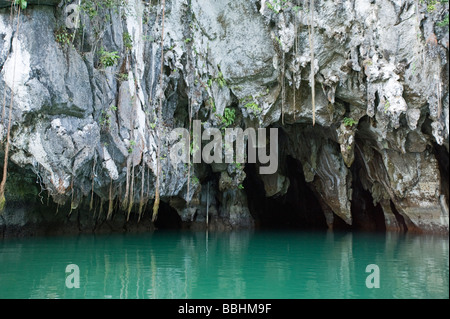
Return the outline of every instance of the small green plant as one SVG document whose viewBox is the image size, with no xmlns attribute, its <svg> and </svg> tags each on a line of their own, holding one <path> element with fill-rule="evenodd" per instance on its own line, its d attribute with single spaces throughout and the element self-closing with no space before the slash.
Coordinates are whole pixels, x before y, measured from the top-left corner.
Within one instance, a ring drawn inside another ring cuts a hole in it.
<svg viewBox="0 0 450 319">
<path fill-rule="evenodd" d="M 196 143 L 194 143 L 194 140 L 191 135 L 191 139 L 192 141 L 190 145 L 190 154 L 193 155 L 194 155 L 194 153 L 200 150 L 200 148 L 198 144 Z"/>
<path fill-rule="evenodd" d="M 19 5 L 22 10 L 25 10 L 27 7 L 27 1 L 25 0 L 15 0 L 14 3 L 15 5 Z"/>
<path fill-rule="evenodd" d="M 107 112 L 104 110 L 102 110 L 101 113 L 99 120 L 99 124 L 101 128 L 106 129 L 110 129 L 111 125 L 111 115 Z M 109 109 L 112 112 L 117 111 L 117 107 L 113 105 L 111 105 Z"/>
<path fill-rule="evenodd" d="M 273 4 L 267 1 L 266 4 L 267 7 L 273 11 L 273 12 L 278 14 L 280 11 L 285 9 L 289 7 L 288 2 L 287 0 L 276 0 L 271 2 L 273 2 Z"/>
<path fill-rule="evenodd" d="M 196 185 L 200 183 L 199 179 L 197 178 L 199 177 L 193 176 L 191 179 L 191 183 L 194 185 Z"/>
<path fill-rule="evenodd" d="M 243 184 L 239 184 L 238 187 L 238 189 L 243 190 L 244 188 Z"/>
<path fill-rule="evenodd" d="M 184 41 L 184 43 L 188 44 L 189 43 L 193 40 L 190 38 L 186 38 Z"/>
<path fill-rule="evenodd" d="M 302 8 L 299 6 L 295 6 L 292 8 L 295 13 L 299 13 L 297 12 L 300 11 Z"/>
<path fill-rule="evenodd" d="M 216 109 L 215 102 L 213 98 L 214 97 L 210 97 L 208 100 L 209 107 L 211 108 L 213 113 L 216 113 Z"/>
<path fill-rule="evenodd" d="M 224 80 L 222 72 L 219 71 L 218 76 L 216 79 L 217 83 L 218 83 L 220 88 L 222 88 L 227 85 L 225 79 Z"/>
<path fill-rule="evenodd" d="M 353 125 L 357 124 L 357 120 L 356 122 L 353 118 L 344 117 L 343 122 L 344 125 L 348 127 L 352 127 Z"/>
<path fill-rule="evenodd" d="M 436 5 L 439 4 L 448 3 L 448 0 L 420 0 L 421 5 L 422 4 L 426 4 L 427 8 L 427 12 L 430 13 L 432 13 L 435 9 L 436 11 Z"/>
<path fill-rule="evenodd" d="M 412 64 L 412 68 L 411 66 L 412 70 L 412 74 L 415 75 L 416 69 L 416 65 L 414 61 Z"/>
<path fill-rule="evenodd" d="M 126 50 L 129 51 L 132 49 L 133 42 L 131 36 L 128 32 L 124 32 L 123 35 L 123 43 Z"/>
<path fill-rule="evenodd" d="M 281 47 L 282 43 L 280 39 L 276 36 L 275 39 Z"/>
<path fill-rule="evenodd" d="M 250 109 L 254 111 L 257 114 L 261 113 L 262 110 L 256 102 L 252 101 L 247 103 L 243 106 L 247 109 Z"/>
<path fill-rule="evenodd" d="M 83 12 L 89 15 L 91 19 L 99 16 L 99 12 L 102 11 L 112 10 L 116 13 L 118 13 L 120 7 L 126 7 L 126 2 L 123 0 L 83 0 L 80 7 Z M 108 20 L 112 17 L 106 15 L 105 19 Z"/>
<path fill-rule="evenodd" d="M 117 80 L 120 82 L 124 82 L 129 80 L 129 77 L 128 73 L 119 73 L 117 76 Z"/>
<path fill-rule="evenodd" d="M 224 114 L 221 119 L 223 124 L 227 127 L 233 124 L 235 120 L 235 111 L 234 109 L 226 108 L 224 110 Z"/>
<path fill-rule="evenodd" d="M 449 25 L 449 14 L 447 14 L 443 20 L 436 23 L 436 25 L 440 27 L 444 27 Z"/>
<path fill-rule="evenodd" d="M 152 36 L 148 35 L 143 35 L 142 38 L 143 41 L 149 42 L 153 42 L 154 40 L 154 38 Z"/>
<path fill-rule="evenodd" d="M 114 66 L 120 58 L 117 51 L 115 51 L 109 52 L 104 50 L 104 48 L 101 48 L 99 53 L 100 55 L 100 63 L 104 68 Z"/>
<path fill-rule="evenodd" d="M 365 66 L 369 66 L 373 65 L 373 63 L 372 59 L 368 58 L 364 60 L 363 63 Z"/>
<path fill-rule="evenodd" d="M 218 76 L 215 78 L 209 78 L 206 82 L 207 87 L 211 88 L 213 81 L 217 82 L 220 88 L 222 88 L 227 85 L 226 81 L 223 76 L 223 73 L 219 71 Z"/>
<path fill-rule="evenodd" d="M 390 106 L 390 103 L 387 99 L 384 105 L 384 113 L 388 113 L 386 112 L 388 111 Z"/>
<path fill-rule="evenodd" d="M 96 18 L 94 17 L 98 16 L 98 10 L 96 4 L 92 1 L 83 1 L 81 7 L 82 12 L 86 13 L 89 17 L 91 19 Z"/>
<path fill-rule="evenodd" d="M 69 33 L 65 27 L 60 27 L 54 31 L 55 39 L 61 46 L 63 46 L 71 44 L 71 40 L 70 39 L 71 37 Z"/>
<path fill-rule="evenodd" d="M 439 2 L 436 0 L 428 0 L 427 7 L 427 12 L 429 13 L 433 12 L 436 8 L 436 4 Z"/>
<path fill-rule="evenodd" d="M 134 150 L 134 148 L 133 148 L 136 144 L 137 143 L 133 140 L 130 140 L 130 147 L 128 149 L 128 153 L 131 154 Z"/>
<path fill-rule="evenodd" d="M 99 120 L 99 124 L 101 128 L 108 129 L 110 128 L 111 123 L 110 116 L 106 111 L 102 110 L 101 113 Z"/>
</svg>

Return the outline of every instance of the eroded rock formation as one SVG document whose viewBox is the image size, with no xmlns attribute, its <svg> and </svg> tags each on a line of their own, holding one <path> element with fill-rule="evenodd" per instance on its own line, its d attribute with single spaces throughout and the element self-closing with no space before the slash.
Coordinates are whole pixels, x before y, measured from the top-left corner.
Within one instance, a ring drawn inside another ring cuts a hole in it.
<svg viewBox="0 0 450 319">
<path fill-rule="evenodd" d="M 163 71 L 161 67 L 161 27 L 162 5 L 157 1 L 99 1 L 83 0 L 78 28 L 67 28 L 67 1 L 30 1 L 19 17 L 8 1 L 0 1 L 0 90 L 4 109 L 0 123 L 1 150 L 5 147 L 9 107 L 12 103 L 11 166 L 7 186 L 7 207 L 0 220 L 3 229 L 47 221 L 58 204 L 61 224 L 78 218 L 77 230 L 95 230 L 99 224 L 111 224 L 149 223 L 155 192 L 158 140 L 162 144 L 160 160 L 162 164 L 160 191 L 165 211 L 175 210 L 183 224 L 195 227 L 205 226 L 207 210 L 209 227 L 223 229 L 249 227 L 289 216 L 276 210 L 290 209 L 289 217 L 301 224 L 317 217 L 311 224 L 330 228 L 357 224 L 359 228 L 437 232 L 448 232 L 448 164 L 449 142 L 448 55 L 448 3 L 415 1 L 369 0 L 345 1 L 165 0 L 163 48 Z M 169 152 L 175 141 L 169 139 L 169 132 L 176 127 L 190 128 L 191 119 L 200 119 L 204 127 L 279 128 L 279 167 L 276 174 L 263 176 L 250 164 L 170 164 Z M 307 187 L 317 204 L 303 206 L 299 200 Z M 50 197 L 51 206 L 42 206 L 38 196 Z M 161 95 L 163 99 L 162 121 L 157 120 Z M 227 109 L 233 111 L 234 117 L 226 124 Z M 260 200 L 265 203 L 267 211 L 252 202 Z M 17 195 L 17 183 L 27 191 Z M 20 219 L 16 213 L 18 209 L 25 212 Z M 316 90 L 313 103 L 311 83 Z M 27 184 L 15 177 L 22 174 Z"/>
</svg>

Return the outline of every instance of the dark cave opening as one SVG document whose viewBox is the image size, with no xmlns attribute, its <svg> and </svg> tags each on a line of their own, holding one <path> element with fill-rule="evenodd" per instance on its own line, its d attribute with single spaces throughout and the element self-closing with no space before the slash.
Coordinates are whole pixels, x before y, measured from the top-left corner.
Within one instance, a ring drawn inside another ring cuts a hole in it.
<svg viewBox="0 0 450 319">
<path fill-rule="evenodd" d="M 156 221 L 155 222 L 155 227 L 160 230 L 165 229 L 163 230 L 169 229 L 167 230 L 180 229 L 182 226 L 182 222 L 181 218 L 175 209 L 168 204 L 161 200 L 159 208 L 158 217 Z"/>
<path fill-rule="evenodd" d="M 373 198 L 370 192 L 364 188 L 360 176 L 362 170 L 364 169 L 362 160 L 359 156 L 358 152 L 355 153 L 355 161 L 351 167 L 352 177 L 352 190 L 353 190 L 351 202 L 352 222 L 352 229 L 356 230 L 371 231 L 386 231 L 386 228 L 383 209 L 378 202 L 375 206 L 373 203 Z"/>
<path fill-rule="evenodd" d="M 449 154 L 444 146 L 433 143 L 433 148 L 434 154 L 438 162 L 439 169 L 441 178 L 441 194 L 445 196 L 447 207 L 449 206 Z"/>
<path fill-rule="evenodd" d="M 243 184 L 247 195 L 249 211 L 255 220 L 256 228 L 267 229 L 327 229 L 325 217 L 319 202 L 314 193 L 306 183 L 301 163 L 297 160 L 287 155 L 285 164 L 286 170 L 285 175 L 289 177 L 290 184 L 286 194 L 277 196 L 267 197 L 265 191 L 264 184 L 259 175 L 256 164 L 246 164 L 245 169 L 247 176 Z"/>
</svg>

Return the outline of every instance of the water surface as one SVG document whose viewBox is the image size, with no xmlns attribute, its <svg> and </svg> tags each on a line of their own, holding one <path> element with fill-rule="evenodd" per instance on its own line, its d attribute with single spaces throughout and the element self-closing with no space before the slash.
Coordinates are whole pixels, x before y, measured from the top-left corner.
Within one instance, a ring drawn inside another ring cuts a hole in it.
<svg viewBox="0 0 450 319">
<path fill-rule="evenodd" d="M 0 298 L 209 298 L 261 298 L 268 299 L 339 298 L 449 298 L 449 242 L 447 237 L 405 234 L 383 234 L 316 232 L 243 232 L 221 233 L 157 231 L 151 234 L 86 236 L 13 239 L 0 241 Z M 66 283 L 66 266 L 75 263 L 79 268 L 80 288 L 67 288 Z M 368 264 L 378 265 L 380 287 L 369 289 L 366 285 L 366 278 L 374 273 L 365 272 Z"/>
</svg>

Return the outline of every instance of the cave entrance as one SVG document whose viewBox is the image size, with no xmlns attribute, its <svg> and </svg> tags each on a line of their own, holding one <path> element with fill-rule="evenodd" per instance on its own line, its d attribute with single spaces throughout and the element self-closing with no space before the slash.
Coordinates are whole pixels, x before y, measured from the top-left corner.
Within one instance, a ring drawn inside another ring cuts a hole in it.
<svg viewBox="0 0 450 319">
<path fill-rule="evenodd" d="M 375 206 L 373 203 L 374 201 L 370 192 L 364 188 L 360 176 L 361 171 L 364 170 L 362 160 L 356 153 L 355 160 L 351 168 L 352 176 L 352 190 L 353 190 L 351 202 L 351 206 L 352 224 L 351 229 L 365 231 L 379 231 L 383 232 L 386 231 L 385 219 L 382 207 L 378 202 Z"/>
<path fill-rule="evenodd" d="M 449 204 L 449 167 L 449 154 L 446 150 L 445 146 L 433 143 L 433 148 L 434 154 L 438 162 L 441 180 L 441 194 L 445 196 L 445 202 L 448 208 Z"/>
<path fill-rule="evenodd" d="M 180 229 L 182 225 L 182 221 L 181 218 L 175 209 L 171 207 L 168 203 L 161 201 L 160 204 L 159 208 L 158 217 L 156 221 L 155 222 L 155 227 L 160 230 L 167 230 Z"/>
<path fill-rule="evenodd" d="M 246 164 L 245 168 L 246 178 L 243 184 L 247 195 L 249 211 L 255 220 L 256 227 L 263 229 L 327 229 L 326 219 L 319 202 L 314 193 L 308 186 L 303 173 L 302 163 L 288 155 L 284 164 L 285 168 L 284 174 L 289 177 L 290 185 L 287 192 L 283 195 L 267 197 L 265 191 L 264 184 L 258 173 L 258 169 L 255 164 Z"/>
</svg>

